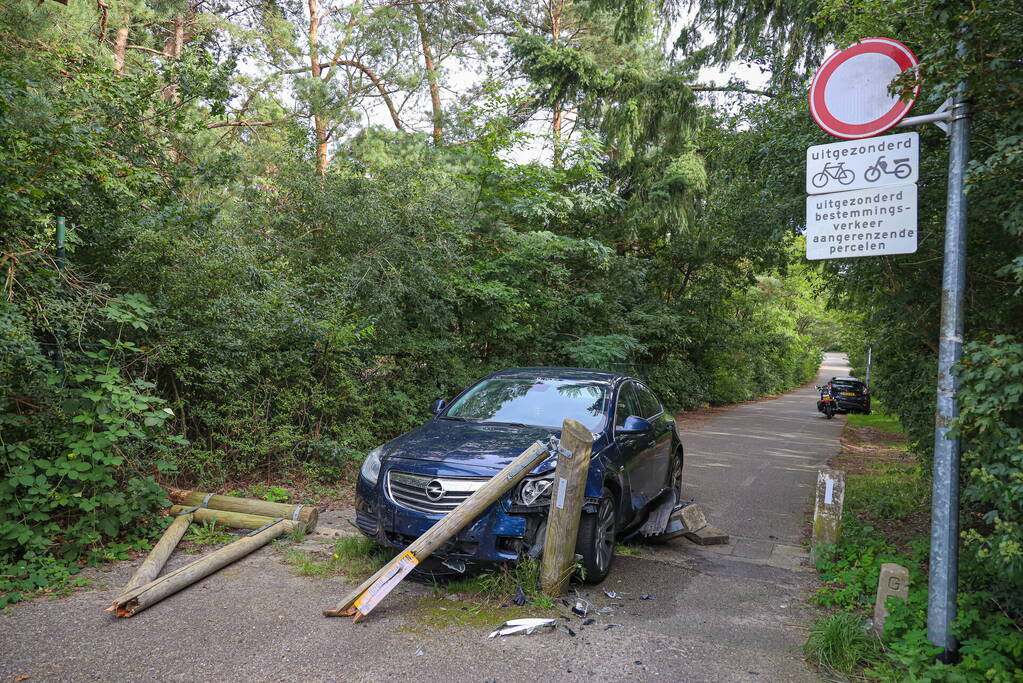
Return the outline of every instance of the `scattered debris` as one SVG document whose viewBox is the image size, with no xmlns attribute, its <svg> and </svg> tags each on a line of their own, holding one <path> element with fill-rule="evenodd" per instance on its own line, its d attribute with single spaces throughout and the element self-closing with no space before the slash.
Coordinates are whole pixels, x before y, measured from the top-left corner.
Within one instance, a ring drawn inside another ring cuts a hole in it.
<svg viewBox="0 0 1023 683">
<path fill-rule="evenodd" d="M 466 565 L 464 561 L 453 558 L 444 558 L 441 564 L 443 566 L 463 575 L 466 569 Z"/>
<path fill-rule="evenodd" d="M 611 599 L 619 600 L 623 599 L 621 595 L 613 590 L 603 589 L 604 594 Z"/>
<path fill-rule="evenodd" d="M 525 605 L 527 601 L 527 598 L 521 586 L 518 586 L 516 594 L 512 598 L 512 603 L 517 606 L 521 607 Z"/>
<path fill-rule="evenodd" d="M 611 624 L 606 625 L 604 629 L 605 631 L 609 631 L 615 628 L 620 628 L 623 626 L 620 624 L 611 623 Z"/>
<path fill-rule="evenodd" d="M 531 634 L 538 628 L 553 626 L 557 620 L 551 618 L 523 618 L 506 621 L 489 634 L 488 638 L 493 638 L 497 636 L 505 636 L 520 633 Z"/>
<path fill-rule="evenodd" d="M 596 620 L 592 618 L 589 618 L 584 621 L 582 625 L 585 626 L 592 625 Z"/>
<path fill-rule="evenodd" d="M 649 600 L 653 597 L 650 594 L 644 593 L 640 595 L 640 599 L 643 600 Z"/>
<path fill-rule="evenodd" d="M 584 599 L 580 598 L 577 598 L 574 605 L 570 608 L 572 612 L 581 618 L 585 618 L 591 609 L 593 609 L 593 605 Z"/>
<path fill-rule="evenodd" d="M 556 627 L 557 630 L 567 633 L 570 636 L 575 638 L 576 634 L 569 626 L 562 624 Z"/>
<path fill-rule="evenodd" d="M 597 610 L 597 614 L 606 615 L 613 615 L 615 610 L 611 607 L 604 607 Z"/>
</svg>

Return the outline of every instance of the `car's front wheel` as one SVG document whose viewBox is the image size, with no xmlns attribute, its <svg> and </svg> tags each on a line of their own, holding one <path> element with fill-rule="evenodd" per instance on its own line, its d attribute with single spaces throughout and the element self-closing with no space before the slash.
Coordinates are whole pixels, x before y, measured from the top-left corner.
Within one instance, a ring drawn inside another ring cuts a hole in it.
<svg viewBox="0 0 1023 683">
<path fill-rule="evenodd" d="M 582 564 L 585 571 L 584 582 L 594 584 L 602 582 L 609 574 L 614 557 L 614 547 L 616 527 L 616 505 L 612 492 L 604 486 L 596 513 L 584 513 L 581 517 L 577 539 L 576 552 L 582 556 Z"/>
</svg>

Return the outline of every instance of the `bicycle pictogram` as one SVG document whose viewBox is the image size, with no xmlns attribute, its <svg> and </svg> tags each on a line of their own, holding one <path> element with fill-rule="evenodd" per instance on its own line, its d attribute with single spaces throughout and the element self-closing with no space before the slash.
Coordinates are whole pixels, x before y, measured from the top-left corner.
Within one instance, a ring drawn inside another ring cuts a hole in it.
<svg viewBox="0 0 1023 683">
<path fill-rule="evenodd" d="M 911 175 L 912 171 L 909 158 L 897 159 L 893 160 L 894 168 L 888 169 L 888 163 L 883 155 L 876 160 L 874 164 L 866 169 L 864 173 L 864 179 L 868 182 L 874 182 L 878 180 L 882 173 L 889 175 L 893 175 L 897 178 L 902 179 L 906 178 Z"/>
<path fill-rule="evenodd" d="M 827 185 L 830 179 L 834 179 L 843 185 L 850 185 L 855 179 L 855 172 L 845 167 L 843 162 L 837 162 L 835 163 L 826 163 L 821 171 L 816 174 L 812 177 L 812 182 L 815 187 L 822 188 Z"/>
</svg>

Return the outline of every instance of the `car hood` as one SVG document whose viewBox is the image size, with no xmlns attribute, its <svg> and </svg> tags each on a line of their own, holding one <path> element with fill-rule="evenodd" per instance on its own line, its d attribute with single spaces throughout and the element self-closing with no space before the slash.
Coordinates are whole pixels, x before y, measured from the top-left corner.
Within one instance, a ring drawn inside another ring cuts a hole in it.
<svg viewBox="0 0 1023 683">
<path fill-rule="evenodd" d="M 389 442 L 384 449 L 383 457 L 413 460 L 439 462 L 485 470 L 501 470 L 537 440 L 545 440 L 549 435 L 560 436 L 560 431 L 542 427 L 504 425 L 499 423 L 473 423 L 439 419 L 434 419 L 422 426 Z M 557 460 L 552 456 L 535 468 L 533 472 L 542 472 L 553 468 Z"/>
</svg>

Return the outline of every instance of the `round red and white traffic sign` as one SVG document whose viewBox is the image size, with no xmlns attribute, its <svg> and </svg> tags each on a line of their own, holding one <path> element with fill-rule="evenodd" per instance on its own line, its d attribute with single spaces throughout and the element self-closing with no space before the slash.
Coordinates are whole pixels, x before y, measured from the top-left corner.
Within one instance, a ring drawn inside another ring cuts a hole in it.
<svg viewBox="0 0 1023 683">
<path fill-rule="evenodd" d="M 833 136 L 845 139 L 858 139 L 877 135 L 894 126 L 906 116 L 915 102 L 920 85 L 901 97 L 889 95 L 888 86 L 895 77 L 919 63 L 912 51 L 900 42 L 888 38 L 876 37 L 864 39 L 850 47 L 832 54 L 821 66 L 815 75 L 810 88 L 809 103 L 812 116 L 820 127 Z"/>
</svg>

